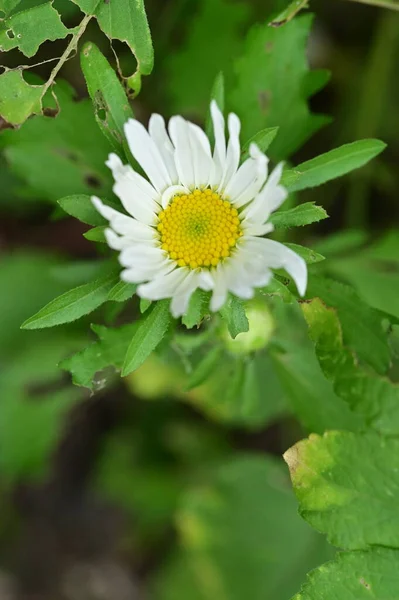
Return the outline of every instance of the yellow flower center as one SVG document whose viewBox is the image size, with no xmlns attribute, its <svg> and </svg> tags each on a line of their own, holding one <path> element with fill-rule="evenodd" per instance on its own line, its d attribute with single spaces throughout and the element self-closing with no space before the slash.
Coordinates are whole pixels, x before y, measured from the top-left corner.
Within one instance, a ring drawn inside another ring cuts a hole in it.
<svg viewBox="0 0 399 600">
<path fill-rule="evenodd" d="M 196 189 L 193 193 L 186 195 L 177 195 L 172 199 L 167 208 L 159 213 L 159 223 L 157 227 L 160 237 L 162 247 L 179 266 L 188 266 L 192 268 L 216 266 L 224 258 L 229 257 L 238 239 L 242 234 L 238 212 L 229 201 L 223 199 L 216 193 L 209 189 L 202 190 Z"/>
</svg>

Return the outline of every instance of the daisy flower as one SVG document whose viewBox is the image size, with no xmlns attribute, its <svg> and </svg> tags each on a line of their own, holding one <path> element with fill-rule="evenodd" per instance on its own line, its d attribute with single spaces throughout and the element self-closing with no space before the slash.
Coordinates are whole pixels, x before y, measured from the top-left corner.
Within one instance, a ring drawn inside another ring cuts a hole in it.
<svg viewBox="0 0 399 600">
<path fill-rule="evenodd" d="M 122 280 L 138 284 L 137 295 L 153 301 L 170 298 L 172 316 L 178 317 L 186 313 L 190 298 L 197 288 L 211 292 L 210 309 L 215 312 L 224 305 L 229 291 L 243 299 L 252 299 L 256 288 L 266 286 L 272 276 L 271 269 L 282 268 L 294 279 L 300 296 L 304 294 L 307 281 L 307 268 L 303 259 L 281 243 L 263 237 L 274 229 L 268 218 L 285 200 L 287 192 L 280 183 L 282 164 L 278 165 L 268 177 L 268 159 L 253 142 L 249 149 L 249 158 L 240 165 L 240 120 L 234 113 L 228 116 L 229 138 L 226 142 L 224 117 L 214 100 L 211 109 L 215 141 L 213 151 L 207 137 L 201 128 L 179 116 L 171 117 L 167 131 L 163 117 L 157 114 L 151 115 L 148 131 L 138 120 L 130 119 L 125 125 L 125 134 L 132 154 L 145 173 L 147 180 L 129 165 L 123 165 L 117 155 L 111 154 L 107 162 L 115 180 L 114 191 L 128 214 L 123 214 L 102 203 L 100 199 L 92 197 L 93 204 L 110 225 L 105 232 L 108 246 L 120 252 L 119 260 L 124 269 L 121 273 Z"/>
</svg>

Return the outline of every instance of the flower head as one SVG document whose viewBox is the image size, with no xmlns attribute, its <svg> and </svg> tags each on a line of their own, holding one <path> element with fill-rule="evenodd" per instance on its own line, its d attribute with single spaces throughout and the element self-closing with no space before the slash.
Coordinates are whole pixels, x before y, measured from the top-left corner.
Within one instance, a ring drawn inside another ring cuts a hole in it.
<svg viewBox="0 0 399 600">
<path fill-rule="evenodd" d="M 96 196 L 92 200 L 96 208 L 109 222 L 110 226 L 105 233 L 109 246 L 120 252 L 119 259 L 124 269 L 121 274 L 123 281 L 141 284 L 137 288 L 138 296 L 152 300 L 171 298 L 171 312 L 176 317 L 183 315 L 187 310 L 190 297 L 197 288 L 212 292 L 210 309 L 217 312 L 224 304 L 229 291 L 243 299 L 253 298 L 255 288 L 267 285 L 272 275 L 271 268 L 283 268 L 293 278 L 301 295 L 306 291 L 307 269 L 303 259 L 281 243 L 262 237 L 274 229 L 268 218 L 285 200 L 287 192 L 280 184 L 282 165 L 278 165 L 268 177 L 268 159 L 253 142 L 250 146 L 249 158 L 240 165 L 241 150 L 239 141 L 240 121 L 234 113 L 228 116 L 229 139 L 226 144 L 224 117 L 213 100 L 211 110 L 215 139 L 214 150 L 202 129 L 178 116 L 172 117 L 167 131 L 163 118 L 155 113 L 150 119 L 148 132 L 138 121 L 131 119 L 125 124 L 125 133 L 132 154 L 147 176 L 148 180 L 120 161 L 113 153 L 107 162 L 115 179 L 114 191 L 129 215 L 123 214 L 104 204 Z"/>
</svg>

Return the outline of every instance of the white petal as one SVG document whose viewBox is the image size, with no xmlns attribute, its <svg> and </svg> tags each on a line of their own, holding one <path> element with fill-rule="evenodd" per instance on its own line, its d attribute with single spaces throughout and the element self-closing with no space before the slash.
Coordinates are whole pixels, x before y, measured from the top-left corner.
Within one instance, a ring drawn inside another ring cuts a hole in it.
<svg viewBox="0 0 399 600">
<path fill-rule="evenodd" d="M 173 184 L 178 184 L 178 177 L 174 157 L 174 148 L 166 129 L 165 122 L 162 116 L 158 114 L 153 114 L 149 121 L 149 133 L 156 144 L 166 167 L 169 173 L 170 178 Z"/>
<path fill-rule="evenodd" d="M 261 253 L 264 257 L 267 266 L 273 268 L 282 268 L 286 270 L 289 275 L 293 278 L 297 287 L 298 291 L 301 296 L 305 294 L 307 283 L 307 267 L 304 259 L 289 248 L 280 243 L 273 240 L 262 238 L 252 238 L 247 242 L 248 248 Z"/>
<path fill-rule="evenodd" d="M 255 144 L 251 144 L 250 151 L 251 157 L 244 162 L 239 169 L 226 188 L 225 193 L 230 199 L 232 203 L 236 208 L 240 208 L 256 197 L 267 179 L 268 163 L 267 157 L 261 153 Z M 243 168 L 248 165 L 246 170 Z"/>
<path fill-rule="evenodd" d="M 175 267 L 175 263 L 169 260 L 159 265 L 154 265 L 150 266 L 142 267 L 137 266 L 128 268 L 121 272 L 121 280 L 131 283 L 140 283 L 164 276 L 171 272 Z"/>
<path fill-rule="evenodd" d="M 198 286 L 198 275 L 195 271 L 191 271 L 184 280 L 180 283 L 172 297 L 171 306 L 171 312 L 173 317 L 177 318 L 185 314 L 187 311 L 190 299 L 193 293 Z"/>
<path fill-rule="evenodd" d="M 209 270 L 205 269 L 201 269 L 201 271 L 198 278 L 198 287 L 205 291 L 209 291 L 213 289 L 214 285 L 214 280 Z"/>
<path fill-rule="evenodd" d="M 119 256 L 119 261 L 122 266 L 128 267 L 138 265 L 153 265 L 162 263 L 165 258 L 165 253 L 160 248 L 153 246 L 146 246 L 142 244 L 134 244 L 123 250 Z"/>
<path fill-rule="evenodd" d="M 222 180 L 226 156 L 225 122 L 223 114 L 220 110 L 215 100 L 212 100 L 210 109 L 213 123 L 213 127 L 215 142 L 213 157 L 213 167 L 209 182 L 211 186 L 219 186 Z"/>
<path fill-rule="evenodd" d="M 120 158 L 114 153 L 110 153 L 108 157 L 108 159 L 105 164 L 111 169 L 113 176 L 115 180 L 119 177 L 124 174 L 127 167 L 123 164 Z"/>
<path fill-rule="evenodd" d="M 104 233 L 108 246 L 113 249 L 118 251 L 122 250 L 127 247 L 131 244 L 131 240 L 125 236 L 121 237 L 116 234 L 111 228 L 106 228 Z"/>
<path fill-rule="evenodd" d="M 137 293 L 140 297 L 146 298 L 150 300 L 158 300 L 172 297 L 178 285 L 187 277 L 190 272 L 188 268 L 177 268 L 166 275 L 163 275 L 154 279 L 148 283 L 139 286 Z"/>
<path fill-rule="evenodd" d="M 182 184 L 190 189 L 204 187 L 208 184 L 212 166 L 212 161 L 209 142 L 204 133 L 200 128 L 186 121 L 181 116 L 171 117 L 169 124 L 169 129 L 172 140 L 175 147 L 175 160 L 179 178 Z"/>
<path fill-rule="evenodd" d="M 223 265 L 220 262 L 217 267 L 212 271 L 212 275 L 215 283 L 210 303 L 210 309 L 212 312 L 216 312 L 222 308 L 226 301 L 227 297 L 227 287 L 225 274 Z"/>
<path fill-rule="evenodd" d="M 240 159 L 240 144 L 239 137 L 241 125 L 238 117 L 234 113 L 230 113 L 228 119 L 229 139 L 223 173 L 222 180 L 217 191 L 223 192 L 230 180 L 235 174 L 238 168 Z"/>
<path fill-rule="evenodd" d="M 108 220 L 116 233 L 129 236 L 133 239 L 138 240 L 150 240 L 154 239 L 155 233 L 153 229 L 142 223 L 102 203 L 100 199 L 96 197 L 92 197 L 92 203 L 102 216 Z"/>
<path fill-rule="evenodd" d="M 274 227 L 272 223 L 267 223 L 260 225 L 256 224 L 252 221 L 248 221 L 244 220 L 241 225 L 244 235 L 255 236 L 263 236 L 273 231 Z"/>
<path fill-rule="evenodd" d="M 269 218 L 271 213 L 279 207 L 284 201 L 289 193 L 287 191 L 283 186 L 279 185 L 283 167 L 283 163 L 280 163 L 273 171 L 262 190 L 249 205 L 245 208 L 241 214 L 244 219 L 249 221 L 253 224 L 262 224 Z"/>
<path fill-rule="evenodd" d="M 173 184 L 173 182 L 159 150 L 156 144 L 143 125 L 134 119 L 129 119 L 124 128 L 129 147 L 134 157 L 143 169 L 157 191 L 161 193 L 168 187 Z"/>
<path fill-rule="evenodd" d="M 173 197 L 178 194 L 190 194 L 190 190 L 187 188 L 183 186 L 179 185 L 168 187 L 162 195 L 161 203 L 163 209 L 167 209 L 166 208 Z"/>
</svg>

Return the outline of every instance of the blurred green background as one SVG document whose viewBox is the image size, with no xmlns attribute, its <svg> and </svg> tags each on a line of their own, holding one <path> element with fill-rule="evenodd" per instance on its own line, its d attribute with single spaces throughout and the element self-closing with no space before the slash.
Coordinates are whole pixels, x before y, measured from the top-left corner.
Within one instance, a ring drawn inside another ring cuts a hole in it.
<svg viewBox="0 0 399 600">
<path fill-rule="evenodd" d="M 173 356 L 162 350 L 124 381 L 110 368 L 98 374 L 95 393 L 73 386 L 68 373 L 56 367 L 59 362 L 97 339 L 89 323 L 130 323 L 139 312 L 134 300 L 120 315 L 116 305 L 107 305 L 88 318 L 51 331 L 20 331 L 20 324 L 53 297 L 95 275 L 103 248 L 83 238 L 86 227 L 57 209 L 56 200 L 71 193 L 111 194 L 112 181 L 104 163 L 109 147 L 96 125 L 77 56 L 63 67 L 57 93 L 62 110 L 57 119 L 36 116 L 16 131 L 4 127 L 0 132 L 0 276 L 4 284 L 0 300 L 0 599 L 87 600 L 105 599 L 202 600 L 288 600 L 299 588 L 307 572 L 332 556 L 333 550 L 300 517 L 281 454 L 305 434 L 325 428 L 346 428 L 350 412 L 323 377 L 301 318 L 293 305 L 285 305 L 278 295 L 266 307 L 251 306 L 254 328 L 273 330 L 270 344 L 291 350 L 287 356 L 262 350 L 249 365 L 240 351 L 240 343 L 228 343 L 222 323 L 217 326 L 223 347 L 218 368 L 207 383 L 187 392 L 183 361 L 184 339 L 176 345 Z M 321 271 L 353 286 L 369 305 L 399 317 L 399 238 L 398 234 L 399 92 L 399 14 L 353 2 L 326 0 L 312 3 L 314 19 L 306 52 L 311 68 L 331 70 L 331 81 L 309 100 L 313 111 L 333 118 L 288 159 L 295 165 L 341 144 L 362 138 L 377 137 L 389 144 L 387 150 L 364 169 L 315 190 L 307 190 L 289 202 L 317 201 L 332 218 L 285 236 L 288 241 L 306 244 L 327 257 Z M 155 48 L 155 69 L 151 76 L 144 78 L 142 92 L 132 104 L 137 117 L 146 121 L 151 113 L 183 114 L 202 125 L 215 76 L 223 69 L 228 85 L 246 48 L 248 31 L 255 23 L 265 23 L 283 3 L 260 0 L 147 0 L 146 6 Z M 82 19 L 78 7 L 66 0 L 54 1 L 68 27 Z M 83 37 L 97 43 L 112 62 L 110 44 L 93 21 Z M 61 41 L 43 44 L 34 62 L 60 55 L 65 44 Z M 134 59 L 121 44 L 114 44 L 124 73 L 134 72 Z M 1 56 L 5 66 L 20 65 L 20 56 L 14 51 Z M 45 63 L 31 72 L 45 78 L 51 67 Z M 293 143 L 287 124 L 281 144 Z M 271 158 L 278 159 L 282 149 L 274 145 Z M 190 337 L 190 351 L 196 352 L 196 335 Z M 399 371 L 394 363 L 391 376 L 398 381 Z M 234 96 L 226 98 L 228 107 L 234 107 Z M 313 415 L 317 403 L 320 419 Z M 278 80 L 278 58 L 274 75 Z"/>
</svg>

